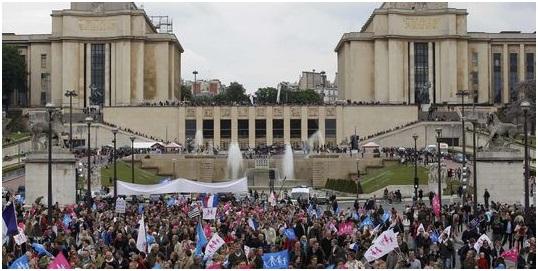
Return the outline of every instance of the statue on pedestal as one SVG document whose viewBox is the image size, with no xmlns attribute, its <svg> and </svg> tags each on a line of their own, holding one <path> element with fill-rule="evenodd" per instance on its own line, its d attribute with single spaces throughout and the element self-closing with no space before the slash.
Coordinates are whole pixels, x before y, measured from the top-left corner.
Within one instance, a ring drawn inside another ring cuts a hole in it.
<svg viewBox="0 0 538 271">
<path fill-rule="evenodd" d="M 486 125 L 489 132 L 489 137 L 487 142 L 484 148 L 488 150 L 509 150 L 508 145 L 510 142 L 501 138 L 504 137 L 514 139 L 516 135 L 520 134 L 522 130 L 520 126 L 510 123 L 504 123 L 499 120 L 497 114 L 493 113 L 488 113 L 486 120 Z"/>
<path fill-rule="evenodd" d="M 29 128 L 31 132 L 32 136 L 31 140 L 32 142 L 32 151 L 44 151 L 48 149 L 47 142 L 46 138 L 47 138 L 49 131 L 49 117 L 48 112 L 44 111 L 34 111 L 29 113 Z M 61 148 L 65 147 L 62 142 L 62 138 L 61 136 L 64 129 L 63 122 L 63 117 L 62 112 L 58 111 L 54 111 L 52 114 L 52 119 L 51 132 L 52 136 L 57 138 L 57 143 L 55 144 Z"/>
</svg>

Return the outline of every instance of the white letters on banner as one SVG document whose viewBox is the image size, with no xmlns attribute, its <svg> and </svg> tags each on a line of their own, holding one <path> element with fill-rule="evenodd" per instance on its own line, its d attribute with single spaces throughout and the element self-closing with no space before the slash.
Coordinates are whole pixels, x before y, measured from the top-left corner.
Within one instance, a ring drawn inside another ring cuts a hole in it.
<svg viewBox="0 0 538 271">
<path fill-rule="evenodd" d="M 368 262 L 375 260 L 387 254 L 394 249 L 398 247 L 397 238 L 396 234 L 392 230 L 388 230 L 383 232 L 380 236 L 376 238 L 370 248 L 365 252 L 364 256 Z"/>
<path fill-rule="evenodd" d="M 207 244 L 205 252 L 205 257 L 209 258 L 213 258 L 212 257 L 216 252 L 225 242 L 219 235 L 215 233 L 211 239 Z"/>
<path fill-rule="evenodd" d="M 213 207 L 209 208 L 203 208 L 203 219 L 214 220 L 216 216 L 217 210 L 217 208 L 216 207 Z"/>
<path fill-rule="evenodd" d="M 122 198 L 118 198 L 116 201 L 116 203 L 115 212 L 118 213 L 124 214 L 126 211 L 126 203 L 124 199 Z"/>
</svg>

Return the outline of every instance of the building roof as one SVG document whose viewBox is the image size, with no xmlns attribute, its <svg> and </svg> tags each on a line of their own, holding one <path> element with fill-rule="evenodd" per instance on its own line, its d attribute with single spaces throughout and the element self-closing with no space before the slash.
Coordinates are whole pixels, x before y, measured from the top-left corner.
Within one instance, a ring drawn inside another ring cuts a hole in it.
<svg viewBox="0 0 538 271">
<path fill-rule="evenodd" d="M 164 144 L 160 142 L 134 142 L 133 144 L 133 148 L 136 149 L 150 149 L 155 147 L 158 146 L 164 147 Z"/>
</svg>

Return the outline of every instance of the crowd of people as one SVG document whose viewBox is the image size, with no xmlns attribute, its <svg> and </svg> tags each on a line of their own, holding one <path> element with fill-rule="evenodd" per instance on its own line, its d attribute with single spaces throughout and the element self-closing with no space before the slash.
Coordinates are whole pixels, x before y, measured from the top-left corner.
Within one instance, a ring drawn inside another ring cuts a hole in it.
<svg viewBox="0 0 538 271">
<path fill-rule="evenodd" d="M 420 200 L 399 210 L 372 198 L 364 202 L 355 201 L 353 206 L 341 209 L 335 197 L 329 205 L 317 205 L 315 200 L 266 197 L 255 197 L 251 195 L 237 199 L 228 195 L 219 197 L 215 219 L 201 219 L 201 214 L 192 216 L 192 211 L 202 206 L 209 195 L 168 195 L 144 200 L 134 197 L 128 200 L 125 213 L 115 213 L 115 199 L 97 199 L 62 208 L 54 206 L 52 220 L 48 222 L 46 207 L 39 201 L 24 209 L 14 198 L 9 199 L 15 205 L 19 231 L 27 237 L 27 242 L 17 244 L 13 236 L 8 236 L 3 244 L 2 267 L 7 268 L 26 255 L 29 268 L 45 268 L 62 253 L 71 268 L 193 268 L 263 268 L 266 263 L 265 254 L 287 251 L 288 268 L 415 268 L 506 268 L 510 259 L 517 268 L 535 268 L 535 209 L 524 212 L 520 206 L 492 202 L 488 208 L 481 205 L 475 217 L 469 202 L 445 204 L 435 216 L 435 202 L 429 203 Z M 388 230 L 397 234 L 397 247 L 381 257 L 368 261 L 364 256 L 378 236 Z M 209 240 L 217 234 L 225 243 L 211 256 L 207 258 L 207 244 L 200 244 L 201 234 Z M 145 226 L 146 236 L 144 246 L 140 247 L 139 236 L 142 222 Z M 515 258 L 500 256 L 507 251 L 515 252 Z M 483 240 L 482 233 L 490 237 L 488 241 Z M 476 242 L 484 243 L 476 248 Z"/>
</svg>

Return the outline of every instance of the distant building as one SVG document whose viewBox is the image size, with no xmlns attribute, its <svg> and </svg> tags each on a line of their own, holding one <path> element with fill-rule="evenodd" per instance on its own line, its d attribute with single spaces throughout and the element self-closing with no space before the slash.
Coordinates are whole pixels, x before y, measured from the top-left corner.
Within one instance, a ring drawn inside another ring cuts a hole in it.
<svg viewBox="0 0 538 271">
<path fill-rule="evenodd" d="M 220 80 L 218 79 L 206 80 L 201 79 L 196 81 L 196 84 L 192 81 L 185 81 L 184 84 L 188 87 L 190 87 L 191 91 L 194 96 L 205 95 L 214 96 L 220 94 L 224 89 L 224 85 L 222 85 Z"/>
<path fill-rule="evenodd" d="M 299 81 L 299 88 L 300 90 L 313 89 L 319 88 L 323 86 L 326 82 L 326 76 L 325 72 L 317 72 L 314 70 L 311 72 L 307 71 L 303 71 Z"/>
<path fill-rule="evenodd" d="M 184 51 L 176 36 L 172 33 L 158 30 L 144 10 L 129 2 L 72 2 L 70 9 L 53 10 L 51 15 L 52 27 L 52 34 L 28 34 L 20 35 L 5 33 L 1 36 L 3 45 L 11 45 L 17 47 L 27 63 L 27 89 L 19 93 L 9 101 L 4 101 L 9 104 L 24 107 L 38 107 L 50 102 L 58 106 L 69 106 L 69 99 L 64 94 L 66 90 L 74 90 L 78 95 L 72 99 L 73 107 L 77 109 L 85 108 L 91 105 L 108 106 L 134 105 L 147 101 L 155 102 L 178 99 L 180 95 L 181 54 Z"/>
</svg>

